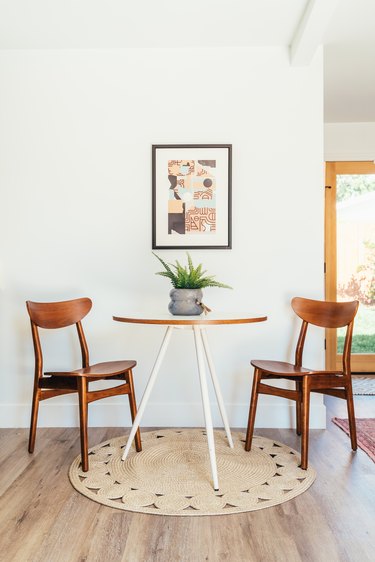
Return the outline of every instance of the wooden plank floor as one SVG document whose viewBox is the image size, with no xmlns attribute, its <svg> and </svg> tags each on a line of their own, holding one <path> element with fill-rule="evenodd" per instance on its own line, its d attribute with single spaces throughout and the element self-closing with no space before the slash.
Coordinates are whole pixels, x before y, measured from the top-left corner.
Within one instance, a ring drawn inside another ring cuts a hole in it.
<svg viewBox="0 0 375 562">
<path fill-rule="evenodd" d="M 72 460 L 79 452 L 79 434 L 77 429 L 39 429 L 38 436 L 35 455 L 29 455 L 26 450 L 27 430 L 6 429 L 0 431 L 0 534 L 0 560 L 6 562 L 178 562 L 224 561 L 285 562 L 309 561 L 326 562 L 373 562 L 375 549 L 375 464 L 361 451 L 351 452 L 349 438 L 330 422 L 327 430 L 312 430 L 310 459 L 318 473 L 317 480 L 306 493 L 282 505 L 251 513 L 214 517 L 173 517 L 146 515 L 120 511 L 97 504 L 78 494 L 69 483 L 67 473 Z M 280 440 L 298 450 L 300 442 L 292 430 L 256 430 L 256 433 Z M 375 397 L 356 398 L 357 417 L 374 415 Z M 90 429 L 90 443 L 94 444 L 122 433 L 120 428 L 102 429 Z M 345 415 L 338 400 L 333 399 L 328 402 L 331 414 Z"/>
</svg>

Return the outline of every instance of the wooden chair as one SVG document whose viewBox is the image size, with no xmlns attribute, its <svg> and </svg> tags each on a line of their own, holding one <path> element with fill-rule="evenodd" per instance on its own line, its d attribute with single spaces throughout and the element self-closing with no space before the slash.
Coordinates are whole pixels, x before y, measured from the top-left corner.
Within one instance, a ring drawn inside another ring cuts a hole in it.
<svg viewBox="0 0 375 562">
<path fill-rule="evenodd" d="M 89 469 L 88 454 L 87 419 L 89 403 L 106 397 L 124 394 L 128 395 L 132 420 L 134 421 L 137 412 L 133 381 L 132 370 L 136 364 L 134 360 L 105 362 L 90 366 L 88 348 L 81 322 L 92 308 L 92 301 L 88 298 L 78 299 L 60 302 L 42 303 L 27 301 L 26 305 L 31 321 L 31 326 L 35 355 L 35 374 L 28 451 L 34 453 L 39 401 L 65 394 L 78 392 L 79 402 L 82 469 L 85 473 Z M 76 324 L 82 356 L 82 368 L 73 371 L 53 372 L 43 372 L 43 359 L 38 328 L 53 329 L 62 328 Z M 118 386 L 101 390 L 89 391 L 89 383 L 104 379 L 111 379 L 126 382 Z M 135 438 L 135 445 L 138 452 L 142 450 L 140 432 L 138 428 Z"/>
<path fill-rule="evenodd" d="M 302 435 L 301 458 L 301 469 L 307 469 L 308 463 L 308 444 L 310 392 L 322 393 L 345 399 L 347 403 L 350 430 L 351 444 L 353 450 L 357 450 L 356 430 L 350 366 L 350 359 L 354 318 L 357 312 L 359 302 L 355 301 L 342 303 L 311 300 L 297 297 L 292 299 L 291 304 L 294 311 L 303 321 L 295 353 L 295 364 L 278 361 L 254 360 L 250 362 L 255 367 L 249 414 L 245 450 L 250 451 L 252 442 L 258 397 L 259 393 L 282 397 L 296 401 L 296 431 L 298 435 Z M 309 323 L 324 328 L 337 328 L 347 326 L 343 355 L 342 371 L 319 371 L 307 369 L 302 366 L 303 351 L 307 329 Z M 295 381 L 295 390 L 288 390 L 267 385 L 260 381 L 270 379 L 283 379 Z"/>
</svg>

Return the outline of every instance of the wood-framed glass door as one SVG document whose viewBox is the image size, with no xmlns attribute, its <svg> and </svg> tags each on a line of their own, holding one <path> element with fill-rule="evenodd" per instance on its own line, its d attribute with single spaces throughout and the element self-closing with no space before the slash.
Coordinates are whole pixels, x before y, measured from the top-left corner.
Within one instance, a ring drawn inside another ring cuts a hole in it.
<svg viewBox="0 0 375 562">
<path fill-rule="evenodd" d="M 360 304 L 355 323 L 352 348 L 352 372 L 375 372 L 375 162 L 326 162 L 325 210 L 325 292 L 327 300 L 338 301 L 359 300 Z M 340 330 L 326 330 L 326 369 L 341 369 L 343 336 Z"/>
</svg>

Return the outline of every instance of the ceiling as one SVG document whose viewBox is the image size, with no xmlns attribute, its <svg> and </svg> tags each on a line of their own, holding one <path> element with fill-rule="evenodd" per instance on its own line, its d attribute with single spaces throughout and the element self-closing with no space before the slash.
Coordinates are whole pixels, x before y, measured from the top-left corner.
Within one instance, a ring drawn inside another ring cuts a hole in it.
<svg viewBox="0 0 375 562">
<path fill-rule="evenodd" d="M 325 75 L 325 122 L 342 122 L 375 121 L 375 0 L 190 0 L 170 0 L 0 0 L 0 49 L 60 49 L 64 48 L 97 49 L 140 47 L 144 48 L 185 47 L 193 48 L 204 47 L 281 46 L 297 46 L 296 64 L 307 64 L 320 43 L 324 43 Z M 306 18 L 310 10 L 310 19 Z"/>
<path fill-rule="evenodd" d="M 325 122 L 375 122 L 375 0 L 341 0 L 332 18 L 327 27 L 324 37 L 325 118 Z"/>
<path fill-rule="evenodd" d="M 289 43 L 306 5 L 308 0 L 82 0 L 0 0 L 0 48 L 116 48 L 139 47 L 218 47 L 256 45 L 280 45 Z"/>
</svg>

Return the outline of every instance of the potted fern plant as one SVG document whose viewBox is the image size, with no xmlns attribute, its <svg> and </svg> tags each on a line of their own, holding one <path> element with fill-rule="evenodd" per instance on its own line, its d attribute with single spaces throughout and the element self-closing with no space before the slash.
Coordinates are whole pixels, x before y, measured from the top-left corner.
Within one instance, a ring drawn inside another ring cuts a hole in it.
<svg viewBox="0 0 375 562">
<path fill-rule="evenodd" d="M 201 263 L 195 268 L 190 255 L 187 251 L 187 266 L 182 266 L 177 259 L 174 263 L 167 263 L 161 258 L 157 254 L 153 253 L 163 266 L 164 270 L 155 274 L 168 278 L 174 287 L 170 292 L 171 301 L 168 307 L 170 313 L 174 315 L 200 315 L 203 311 L 206 313 L 210 311 L 202 302 L 203 293 L 202 289 L 206 287 L 210 287 L 233 288 L 228 285 L 216 281 L 212 275 L 207 275 Z"/>
</svg>

